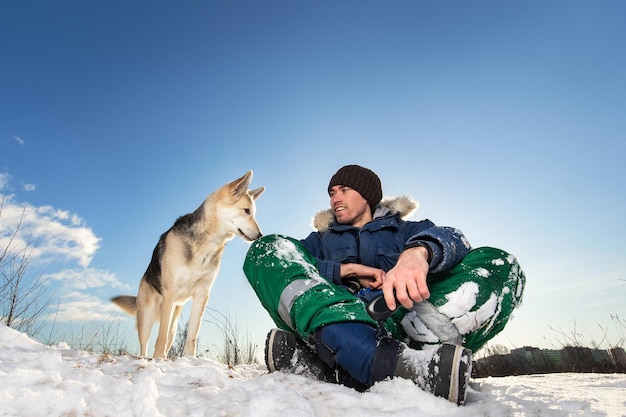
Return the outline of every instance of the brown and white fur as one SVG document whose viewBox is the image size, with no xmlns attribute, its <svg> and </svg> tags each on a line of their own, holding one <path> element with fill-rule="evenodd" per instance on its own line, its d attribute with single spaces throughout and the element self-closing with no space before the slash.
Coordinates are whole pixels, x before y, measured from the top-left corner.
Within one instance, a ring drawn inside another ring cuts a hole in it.
<svg viewBox="0 0 626 417">
<path fill-rule="evenodd" d="M 125 295 L 115 297 L 111 300 L 129 314 L 136 315 L 141 356 L 146 356 L 149 337 L 154 323 L 160 322 L 154 353 L 154 358 L 165 358 L 171 348 L 176 332 L 178 321 L 183 306 L 191 297 L 192 307 L 187 330 L 187 337 L 184 349 L 184 356 L 195 356 L 198 335 L 202 318 L 209 298 L 210 291 L 219 270 L 222 254 L 227 242 L 237 235 L 250 242 L 263 235 L 255 219 L 255 200 L 265 191 L 264 186 L 253 190 L 248 189 L 253 173 L 249 170 L 244 176 L 222 187 L 208 196 L 198 209 L 177 219 L 173 226 L 161 236 L 155 248 L 149 265 L 140 282 L 137 297 Z"/>
</svg>

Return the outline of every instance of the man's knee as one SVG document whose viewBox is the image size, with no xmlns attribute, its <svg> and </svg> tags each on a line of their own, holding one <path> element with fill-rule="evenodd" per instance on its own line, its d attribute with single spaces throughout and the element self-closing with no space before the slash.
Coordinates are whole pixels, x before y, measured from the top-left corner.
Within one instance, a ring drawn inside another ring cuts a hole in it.
<svg viewBox="0 0 626 417">
<path fill-rule="evenodd" d="M 245 263 L 255 262 L 262 259 L 276 257 L 279 253 L 280 248 L 291 243 L 293 246 L 293 240 L 285 236 L 277 234 L 270 234 L 263 236 L 251 243 L 250 247 L 247 252 Z"/>
<path fill-rule="evenodd" d="M 517 257 L 503 250 L 490 247 L 482 247 L 475 250 L 479 251 L 480 258 L 484 260 L 484 267 L 489 281 L 496 281 L 495 286 L 502 288 L 503 293 L 510 293 L 513 302 L 516 306 L 521 300 L 525 286 L 526 278 Z"/>
<path fill-rule="evenodd" d="M 310 261 L 309 256 L 297 240 L 281 235 L 275 234 L 271 234 L 261 237 L 252 243 L 245 257 L 243 268 L 245 275 L 253 286 L 258 285 L 261 276 L 263 280 L 272 279 L 283 279 L 287 270 L 294 267 L 299 268 Z"/>
</svg>

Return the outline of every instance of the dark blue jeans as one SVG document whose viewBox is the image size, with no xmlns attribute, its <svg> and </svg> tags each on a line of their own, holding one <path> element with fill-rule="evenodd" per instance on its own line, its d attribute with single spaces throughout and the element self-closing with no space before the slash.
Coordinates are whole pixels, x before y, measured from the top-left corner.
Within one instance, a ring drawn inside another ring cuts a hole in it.
<svg viewBox="0 0 626 417">
<path fill-rule="evenodd" d="M 388 337 L 384 337 L 379 330 L 366 323 L 358 322 L 341 322 L 327 325 L 320 328 L 314 333 L 314 340 L 318 356 L 331 367 L 339 367 L 343 369 L 353 378 L 366 387 L 370 386 L 377 382 L 393 375 L 398 360 L 398 356 L 402 349 L 400 343 Z"/>
</svg>

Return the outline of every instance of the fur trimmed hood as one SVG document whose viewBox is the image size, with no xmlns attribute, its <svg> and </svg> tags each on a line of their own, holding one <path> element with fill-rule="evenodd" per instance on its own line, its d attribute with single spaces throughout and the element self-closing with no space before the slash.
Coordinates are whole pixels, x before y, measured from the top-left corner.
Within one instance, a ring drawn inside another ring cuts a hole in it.
<svg viewBox="0 0 626 417">
<path fill-rule="evenodd" d="M 409 216 L 418 209 L 419 203 L 408 196 L 398 196 L 400 197 L 385 198 L 378 204 L 374 212 L 373 219 L 390 214 L 398 214 L 403 219 Z M 313 218 L 312 225 L 315 230 L 321 232 L 326 232 L 335 221 L 335 216 L 330 208 L 317 212 Z"/>
</svg>

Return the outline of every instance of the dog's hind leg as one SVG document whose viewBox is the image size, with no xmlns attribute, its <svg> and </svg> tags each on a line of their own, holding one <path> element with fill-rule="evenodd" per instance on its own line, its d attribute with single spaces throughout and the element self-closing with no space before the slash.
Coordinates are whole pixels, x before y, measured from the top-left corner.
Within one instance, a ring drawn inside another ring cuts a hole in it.
<svg viewBox="0 0 626 417">
<path fill-rule="evenodd" d="M 151 330 L 153 326 L 155 320 L 154 315 L 151 311 L 146 311 L 145 309 L 139 308 L 137 311 L 137 317 L 136 315 L 137 323 L 137 328 L 140 346 L 140 356 L 145 357 L 147 356 L 148 343 L 149 341 Z"/>
<path fill-rule="evenodd" d="M 192 307 L 187 329 L 187 337 L 185 345 L 184 354 L 186 356 L 191 356 L 195 357 L 196 355 L 197 340 L 203 315 L 209 299 L 209 293 L 199 295 L 195 295 L 192 300 Z"/>
<path fill-rule="evenodd" d="M 168 341 L 168 337 L 174 315 L 175 305 L 174 300 L 170 297 L 164 297 L 161 306 L 161 312 L 160 323 L 157 338 L 155 345 L 154 354 L 154 358 L 165 358 L 167 355 L 167 348 L 170 344 Z"/>
<path fill-rule="evenodd" d="M 170 324 L 170 328 L 168 332 L 168 341 L 166 349 L 166 353 L 169 353 L 175 339 L 177 331 L 179 320 L 182 311 L 183 305 L 176 305 L 174 309 L 174 313 Z"/>
<path fill-rule="evenodd" d="M 159 313 L 162 296 L 151 287 L 144 278 L 142 278 L 136 300 L 136 322 L 140 346 L 140 356 L 147 357 L 148 353 L 148 346 L 153 326 L 159 319 Z"/>
</svg>

